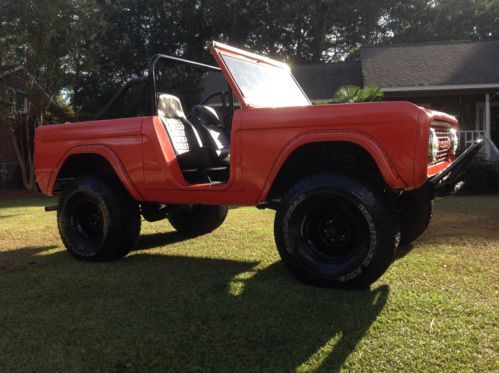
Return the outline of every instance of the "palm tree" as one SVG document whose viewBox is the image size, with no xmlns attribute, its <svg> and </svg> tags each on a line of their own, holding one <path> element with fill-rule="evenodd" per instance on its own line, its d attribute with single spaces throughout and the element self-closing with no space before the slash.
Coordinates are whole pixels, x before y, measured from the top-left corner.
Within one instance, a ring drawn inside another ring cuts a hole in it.
<svg viewBox="0 0 499 373">
<path fill-rule="evenodd" d="M 351 85 L 347 85 L 339 88 L 336 92 L 332 100 L 337 103 L 344 103 L 365 102 L 380 101 L 383 97 L 383 93 L 380 86 L 370 85 L 363 88 L 356 86 Z"/>
</svg>

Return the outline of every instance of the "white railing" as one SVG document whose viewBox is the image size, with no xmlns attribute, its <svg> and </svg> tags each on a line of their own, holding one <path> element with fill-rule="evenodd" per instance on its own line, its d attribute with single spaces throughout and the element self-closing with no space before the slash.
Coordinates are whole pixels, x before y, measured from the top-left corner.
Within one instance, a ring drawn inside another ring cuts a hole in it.
<svg viewBox="0 0 499 373">
<path fill-rule="evenodd" d="M 499 150 L 494 143 L 487 134 L 486 130 L 476 130 L 474 131 L 459 131 L 460 141 L 460 146 L 461 150 L 465 149 L 471 144 L 477 140 L 481 139 L 484 140 L 484 145 L 480 151 L 479 155 L 486 160 L 491 161 L 499 161 Z"/>
<path fill-rule="evenodd" d="M 486 135 L 486 131 L 484 130 L 477 130 L 475 131 L 459 131 L 460 139 L 460 144 L 461 144 L 465 147 L 466 147 L 477 140 L 481 139 L 485 139 Z"/>
</svg>

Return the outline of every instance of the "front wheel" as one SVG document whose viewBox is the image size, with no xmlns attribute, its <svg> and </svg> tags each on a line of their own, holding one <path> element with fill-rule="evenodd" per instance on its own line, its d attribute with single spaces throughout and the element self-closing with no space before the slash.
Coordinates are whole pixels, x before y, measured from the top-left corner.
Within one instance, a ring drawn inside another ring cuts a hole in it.
<svg viewBox="0 0 499 373">
<path fill-rule="evenodd" d="M 274 229 L 276 244 L 282 260 L 295 275 L 304 282 L 322 286 L 342 288 L 366 288 L 383 274 L 394 259 L 399 237 L 398 224 L 394 208 L 381 192 L 349 176 L 332 174 L 319 174 L 300 181 L 286 195 L 276 213 Z"/>
</svg>

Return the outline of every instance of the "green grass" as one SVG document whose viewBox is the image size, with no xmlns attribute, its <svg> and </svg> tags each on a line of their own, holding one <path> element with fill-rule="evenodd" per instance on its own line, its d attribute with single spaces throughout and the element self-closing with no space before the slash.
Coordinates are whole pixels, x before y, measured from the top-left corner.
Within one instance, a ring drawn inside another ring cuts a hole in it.
<svg viewBox="0 0 499 373">
<path fill-rule="evenodd" d="M 124 259 L 113 263 L 88 263 L 75 261 L 64 251 L 58 236 L 54 213 L 44 213 L 42 206 L 52 202 L 40 199 L 0 202 L 0 371 L 213 371 L 217 372 L 248 371 L 494 371 L 498 370 L 498 307 L 499 197 L 455 197 L 438 201 L 433 224 L 409 253 L 406 249 L 384 276 L 367 291 L 353 292 L 313 288 L 297 282 L 279 261 L 272 235 L 273 212 L 246 208 L 232 209 L 225 224 L 212 234 L 183 241 L 166 222 L 144 223 L 139 248 Z"/>
</svg>

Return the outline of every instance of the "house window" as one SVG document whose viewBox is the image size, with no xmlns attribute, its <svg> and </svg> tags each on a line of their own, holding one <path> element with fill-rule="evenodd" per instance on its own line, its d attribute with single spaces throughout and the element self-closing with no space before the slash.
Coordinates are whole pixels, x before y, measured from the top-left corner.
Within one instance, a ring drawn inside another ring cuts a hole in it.
<svg viewBox="0 0 499 373">
<path fill-rule="evenodd" d="M 10 106 L 9 111 L 9 118 L 14 119 L 18 115 L 27 114 L 28 105 L 27 98 L 24 92 L 19 90 L 16 90 L 12 88 L 8 88 L 6 92 L 6 96 L 4 102 Z"/>
</svg>

